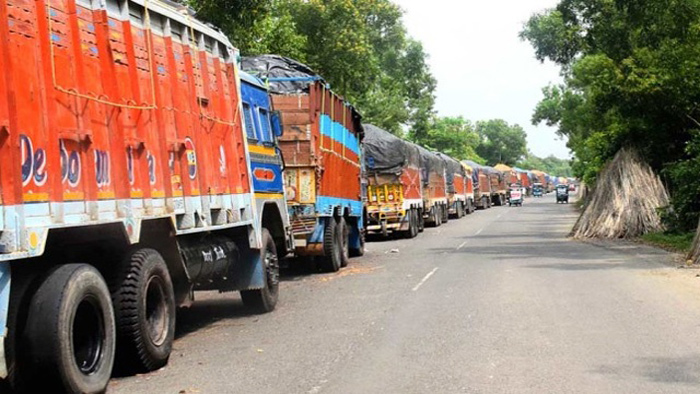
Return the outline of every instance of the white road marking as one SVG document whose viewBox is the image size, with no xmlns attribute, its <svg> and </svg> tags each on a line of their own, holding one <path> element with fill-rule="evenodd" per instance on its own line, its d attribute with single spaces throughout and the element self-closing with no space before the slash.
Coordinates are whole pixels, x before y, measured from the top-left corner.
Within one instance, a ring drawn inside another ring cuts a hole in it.
<svg viewBox="0 0 700 394">
<path fill-rule="evenodd" d="M 475 233 L 475 235 L 479 235 L 484 229 L 483 228 L 479 230 Z"/>
<path fill-rule="evenodd" d="M 423 278 L 423 279 L 411 290 L 415 292 L 438 270 L 438 267 L 436 267 Z"/>
<path fill-rule="evenodd" d="M 467 241 L 465 241 L 457 247 L 457 250 L 459 250 L 466 245 Z"/>
</svg>

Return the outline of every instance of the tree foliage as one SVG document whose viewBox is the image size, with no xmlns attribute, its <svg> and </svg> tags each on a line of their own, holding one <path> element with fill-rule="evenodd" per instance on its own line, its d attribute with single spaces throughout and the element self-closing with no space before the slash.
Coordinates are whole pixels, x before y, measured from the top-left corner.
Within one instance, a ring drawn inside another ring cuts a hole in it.
<svg viewBox="0 0 700 394">
<path fill-rule="evenodd" d="M 442 152 L 458 160 L 471 160 L 482 163 L 485 161 L 476 153 L 476 148 L 480 142 L 480 137 L 476 132 L 473 123 L 461 117 L 434 117 L 430 122 L 425 135 L 411 135 L 412 139 L 417 143 L 431 150 Z"/>
<path fill-rule="evenodd" d="M 476 123 L 476 130 L 480 138 L 480 142 L 475 151 L 490 165 L 495 165 L 499 163 L 503 163 L 509 165 L 513 165 L 527 154 L 527 146 L 526 133 L 522 127 L 516 124 L 510 125 L 505 121 L 501 119 L 493 119 L 495 120 L 481 121 Z"/>
<path fill-rule="evenodd" d="M 198 11 L 198 15 L 222 28 L 245 56 L 272 53 L 293 58 L 309 65 L 326 78 L 336 92 L 343 95 L 363 113 L 365 120 L 396 134 L 402 134 L 402 130 L 407 127 L 417 134 L 425 135 L 433 113 L 435 82 L 427 63 L 427 56 L 421 44 L 408 36 L 402 22 L 403 11 L 389 0 L 190 0 L 190 4 Z"/>
<path fill-rule="evenodd" d="M 529 151 L 525 158 L 516 163 L 517 167 L 530 170 L 533 169 L 539 170 L 553 176 L 564 177 L 572 177 L 573 174 L 569 160 L 565 159 L 560 159 L 552 155 L 542 158 L 535 155 Z"/>
<path fill-rule="evenodd" d="M 665 174 L 672 191 L 672 202 L 677 213 L 690 218 L 689 222 L 697 222 L 700 206 L 695 196 L 688 194 L 699 189 L 700 178 L 686 176 L 688 166 L 694 166 L 700 153 L 688 148 L 697 138 L 694 130 L 699 128 L 700 72 L 700 0 L 561 0 L 556 8 L 534 15 L 526 24 L 520 36 L 532 44 L 538 59 L 553 61 L 562 67 L 563 85 L 545 87 L 544 97 L 534 111 L 533 122 L 559 126 L 559 133 L 568 137 L 568 144 L 576 156 L 572 167 L 575 173 L 591 184 L 602 167 L 620 148 L 628 146 L 636 148 L 654 169 Z"/>
</svg>

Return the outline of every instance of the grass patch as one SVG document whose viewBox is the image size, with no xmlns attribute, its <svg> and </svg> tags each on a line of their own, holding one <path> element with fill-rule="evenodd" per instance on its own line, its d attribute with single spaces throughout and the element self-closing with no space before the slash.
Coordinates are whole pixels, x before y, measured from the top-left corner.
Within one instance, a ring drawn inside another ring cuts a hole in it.
<svg viewBox="0 0 700 394">
<path fill-rule="evenodd" d="M 672 233 L 659 232 L 655 233 L 644 234 L 640 239 L 645 243 L 675 252 L 688 253 L 690 250 L 695 233 L 694 232 L 684 233 Z"/>
</svg>

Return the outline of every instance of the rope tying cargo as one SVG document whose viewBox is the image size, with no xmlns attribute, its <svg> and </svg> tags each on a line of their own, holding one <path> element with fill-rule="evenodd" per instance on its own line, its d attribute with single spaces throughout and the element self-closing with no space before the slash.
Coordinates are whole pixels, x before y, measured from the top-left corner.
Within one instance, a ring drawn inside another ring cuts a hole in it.
<svg viewBox="0 0 700 394">
<path fill-rule="evenodd" d="M 146 49 L 148 56 L 152 104 L 145 103 L 139 104 L 132 100 L 126 100 L 126 102 L 117 102 L 110 100 L 105 94 L 83 93 L 74 88 L 67 88 L 60 85 L 58 81 L 53 40 L 49 36 L 49 45 L 52 81 L 54 89 L 65 94 L 106 105 L 125 109 L 144 110 L 154 110 L 159 108 L 156 104 L 156 77 L 154 71 L 152 53 L 152 38 L 151 21 L 149 9 L 149 0 L 144 0 L 145 30 L 150 33 L 145 35 Z M 236 105 L 233 118 L 233 121 L 228 121 L 206 114 L 201 111 L 201 106 L 198 114 L 200 118 L 208 120 L 215 123 L 233 127 L 237 124 L 236 120 L 239 114 L 240 109 L 240 105 Z M 189 12 L 186 17 L 190 31 L 190 47 L 193 53 L 198 50 L 193 43 L 194 37 L 194 28 Z M 48 21 L 49 35 L 53 33 L 53 19 L 51 15 L 51 0 L 45 2 Z M 162 108 L 162 109 L 185 114 L 194 115 L 189 111 L 181 111 L 173 107 Z M 236 82 L 237 70 L 235 62 L 233 63 L 234 81 L 234 86 L 238 86 Z M 164 5 L 174 10 L 174 8 Z"/>
</svg>

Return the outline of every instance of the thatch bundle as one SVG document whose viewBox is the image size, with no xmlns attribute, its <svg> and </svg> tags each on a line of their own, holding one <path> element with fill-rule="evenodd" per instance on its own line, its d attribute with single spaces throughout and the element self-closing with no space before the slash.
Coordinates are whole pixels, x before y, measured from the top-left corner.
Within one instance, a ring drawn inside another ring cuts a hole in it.
<svg viewBox="0 0 700 394">
<path fill-rule="evenodd" d="M 650 232 L 654 232 L 664 230 L 658 212 L 658 208 L 668 206 L 669 202 L 668 194 L 660 179 L 647 164 L 643 162 L 635 151 L 628 149 L 622 149 L 616 155 L 606 166 L 598 177 L 597 183 L 589 202 L 573 229 L 572 236 L 576 238 L 632 238 Z"/>
</svg>

